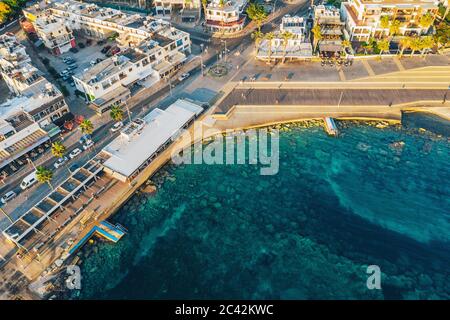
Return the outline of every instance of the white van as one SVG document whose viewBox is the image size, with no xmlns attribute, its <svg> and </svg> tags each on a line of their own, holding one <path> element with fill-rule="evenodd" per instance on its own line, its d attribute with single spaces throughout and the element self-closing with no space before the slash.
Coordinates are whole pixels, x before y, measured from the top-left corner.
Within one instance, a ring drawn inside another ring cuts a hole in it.
<svg viewBox="0 0 450 320">
<path fill-rule="evenodd" d="M 36 171 L 34 171 L 34 172 L 25 177 L 20 185 L 21 189 L 24 190 L 30 187 L 36 183 L 37 182 L 38 182 L 36 175 Z"/>
</svg>

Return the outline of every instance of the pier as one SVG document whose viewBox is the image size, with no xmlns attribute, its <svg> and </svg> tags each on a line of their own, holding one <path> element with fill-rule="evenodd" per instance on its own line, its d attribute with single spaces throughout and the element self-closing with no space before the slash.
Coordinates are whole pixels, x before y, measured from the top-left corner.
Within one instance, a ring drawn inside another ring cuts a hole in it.
<svg viewBox="0 0 450 320">
<path fill-rule="evenodd" d="M 333 136 L 337 136 L 339 133 L 338 128 L 333 118 L 329 117 L 325 117 L 324 120 L 324 128 L 328 135 Z"/>
<path fill-rule="evenodd" d="M 71 255 L 85 244 L 91 237 L 95 235 L 103 238 L 114 243 L 118 242 L 125 234 L 125 229 L 118 224 L 114 225 L 106 221 L 102 221 L 97 225 L 94 226 L 88 233 L 69 249 L 69 255 Z"/>
</svg>

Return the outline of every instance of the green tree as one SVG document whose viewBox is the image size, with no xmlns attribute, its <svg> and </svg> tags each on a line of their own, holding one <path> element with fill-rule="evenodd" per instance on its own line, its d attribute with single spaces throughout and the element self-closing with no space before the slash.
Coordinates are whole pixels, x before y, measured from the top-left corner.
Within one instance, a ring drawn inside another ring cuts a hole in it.
<svg viewBox="0 0 450 320">
<path fill-rule="evenodd" d="M 51 146 L 51 151 L 54 157 L 55 156 L 57 158 L 63 158 L 66 152 L 66 147 L 60 142 L 53 142 Z"/>
<path fill-rule="evenodd" d="M 390 25 L 389 16 L 385 15 L 383 15 L 380 19 L 380 26 L 383 30 L 380 35 L 380 39 L 383 34 L 384 34 L 386 29 L 388 29 Z"/>
<path fill-rule="evenodd" d="M 110 114 L 111 118 L 115 121 L 118 122 L 123 120 L 124 113 L 122 108 L 119 105 L 115 105 L 111 107 Z"/>
<path fill-rule="evenodd" d="M 401 23 L 399 20 L 393 20 L 390 25 L 389 28 L 389 34 L 390 36 L 394 36 L 400 33 L 400 29 Z"/>
<path fill-rule="evenodd" d="M 387 39 L 381 39 L 377 44 L 377 46 L 380 51 L 380 57 L 384 52 L 389 51 L 390 45 L 390 41 Z"/>
<path fill-rule="evenodd" d="M 411 51 L 411 56 L 413 56 L 415 52 L 421 50 L 422 47 L 422 43 L 421 38 L 417 37 L 412 37 L 409 45 L 412 52 Z"/>
<path fill-rule="evenodd" d="M 256 3 L 251 3 L 248 7 L 246 11 L 247 14 L 250 19 L 256 23 L 259 32 L 260 30 L 261 32 L 261 27 L 263 23 L 267 18 L 268 15 L 263 6 Z"/>
<path fill-rule="evenodd" d="M 431 49 L 435 46 L 435 42 L 433 37 L 431 36 L 423 36 L 421 40 L 421 44 L 422 56 L 425 55 L 426 52 Z"/>
<path fill-rule="evenodd" d="M 201 0 L 202 6 L 203 6 L 203 10 L 205 18 L 206 21 L 206 14 L 207 10 L 208 0 Z"/>
<path fill-rule="evenodd" d="M 403 54 L 404 50 L 405 50 L 410 47 L 411 42 L 411 38 L 409 37 L 403 37 L 400 41 L 399 43 L 401 51 L 400 52 L 400 58 Z"/>
<path fill-rule="evenodd" d="M 257 30 L 251 34 L 251 38 L 254 40 L 255 44 L 256 53 L 258 54 L 259 50 L 259 46 L 261 41 L 264 37 L 264 35 L 261 31 Z"/>
<path fill-rule="evenodd" d="M 281 37 L 283 40 L 283 56 L 282 63 L 286 62 L 285 61 L 285 59 L 287 52 L 288 51 L 286 51 L 289 40 L 293 38 L 294 36 L 294 34 L 288 31 L 284 31 L 281 35 Z"/>
<path fill-rule="evenodd" d="M 2 2 L 0 2 L 0 23 L 2 23 L 6 21 L 8 17 L 12 14 L 12 10 L 10 6 L 6 3 Z"/>
<path fill-rule="evenodd" d="M 313 32 L 314 40 L 313 44 L 314 52 L 315 50 L 316 52 L 319 41 L 323 39 L 323 35 L 321 29 L 319 25 L 315 25 L 311 30 L 312 34 Z"/>
<path fill-rule="evenodd" d="M 49 169 L 42 166 L 38 166 L 36 170 L 36 177 L 38 181 L 42 183 L 47 183 L 53 190 L 53 187 L 51 183 L 51 181 L 53 177 L 53 172 Z"/>
<path fill-rule="evenodd" d="M 80 125 L 80 128 L 83 134 L 92 134 L 93 130 L 94 130 L 93 125 L 91 121 L 87 119 L 86 119 L 82 121 Z"/>
<path fill-rule="evenodd" d="M 428 12 L 424 15 L 422 15 L 420 19 L 419 24 L 421 27 L 426 29 L 426 33 L 427 32 L 429 28 L 432 24 L 434 20 L 434 18 L 432 14 Z"/>
<path fill-rule="evenodd" d="M 441 22 L 435 27 L 436 31 L 434 35 L 434 40 L 438 47 L 439 48 L 443 47 L 444 48 L 450 46 L 450 25 L 445 22 Z"/>
</svg>

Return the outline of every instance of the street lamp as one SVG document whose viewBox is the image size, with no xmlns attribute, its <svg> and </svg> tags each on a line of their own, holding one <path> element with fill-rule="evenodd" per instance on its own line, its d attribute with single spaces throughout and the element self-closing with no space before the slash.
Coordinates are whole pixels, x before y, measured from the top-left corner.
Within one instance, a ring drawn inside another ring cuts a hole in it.
<svg viewBox="0 0 450 320">
<path fill-rule="evenodd" d="M 224 61 L 227 62 L 227 44 L 226 40 L 220 40 L 222 44 L 223 42 L 224 44 Z"/>
<path fill-rule="evenodd" d="M 203 78 L 204 76 L 204 68 L 203 59 L 202 55 L 197 55 L 199 56 L 195 56 L 193 59 L 193 60 L 198 58 L 200 59 L 201 67 L 201 73 Z"/>
</svg>

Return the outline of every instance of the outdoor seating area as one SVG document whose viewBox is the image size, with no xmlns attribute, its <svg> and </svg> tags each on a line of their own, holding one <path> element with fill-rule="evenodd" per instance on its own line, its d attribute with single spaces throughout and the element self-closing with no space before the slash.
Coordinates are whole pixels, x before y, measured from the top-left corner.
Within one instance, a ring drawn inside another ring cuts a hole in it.
<svg viewBox="0 0 450 320">
<path fill-rule="evenodd" d="M 3 231 L 3 235 L 16 244 L 20 249 L 18 255 L 21 257 L 33 258 L 45 250 L 45 244 L 49 243 L 63 228 L 76 218 L 91 201 L 104 191 L 111 180 L 103 175 L 102 159 L 93 158 L 87 162 L 67 179 L 53 190 L 48 195 L 15 221 L 13 224 Z"/>
</svg>

